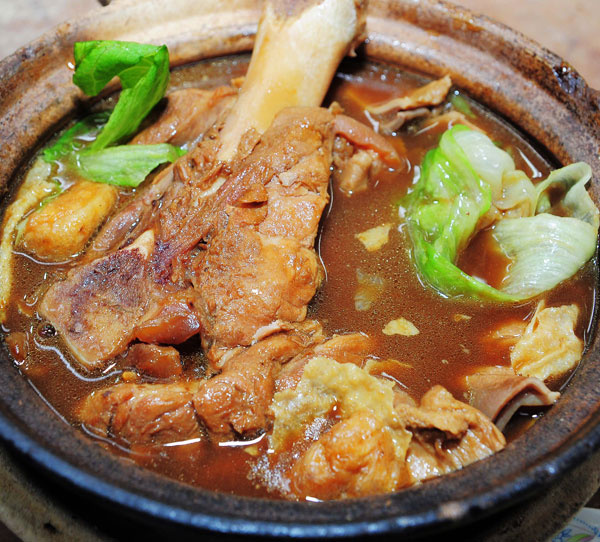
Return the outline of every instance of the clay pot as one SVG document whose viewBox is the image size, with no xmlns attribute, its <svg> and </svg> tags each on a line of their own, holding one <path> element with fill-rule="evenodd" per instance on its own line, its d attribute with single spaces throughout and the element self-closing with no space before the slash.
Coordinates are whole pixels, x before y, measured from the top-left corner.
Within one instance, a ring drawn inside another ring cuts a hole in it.
<svg viewBox="0 0 600 542">
<path fill-rule="evenodd" d="M 4 349 L 0 353 L 0 437 L 50 480 L 61 484 L 61 493 L 74 506 L 118 534 L 149 529 L 156 536 L 198 537 L 198 529 L 231 534 L 332 538 L 385 533 L 401 533 L 404 540 L 437 534 L 451 529 L 466 540 L 543 540 L 561 526 L 597 489 L 600 472 L 600 345 L 595 332 L 583 361 L 557 405 L 527 432 L 498 454 L 458 472 L 392 495 L 340 502 L 306 503 L 267 501 L 213 493 L 158 476 L 113 455 L 58 418 L 18 372 Z M 589 163 L 596 174 L 591 191 L 596 202 L 600 196 L 600 98 L 567 63 L 516 32 L 457 7 L 433 0 L 371 0 L 368 21 L 369 38 L 359 54 L 434 76 L 449 73 L 457 86 L 515 125 L 558 165 L 582 160 Z M 124 39 L 168 44 L 174 64 L 251 50 L 261 2 L 253 0 L 210 2 L 168 1 L 118 2 L 72 23 L 66 23 L 0 63 L 0 186 L 8 187 L 15 171 L 65 118 L 76 113 L 86 100 L 70 82 L 72 73 L 68 65 L 74 41 L 94 39 Z"/>
</svg>

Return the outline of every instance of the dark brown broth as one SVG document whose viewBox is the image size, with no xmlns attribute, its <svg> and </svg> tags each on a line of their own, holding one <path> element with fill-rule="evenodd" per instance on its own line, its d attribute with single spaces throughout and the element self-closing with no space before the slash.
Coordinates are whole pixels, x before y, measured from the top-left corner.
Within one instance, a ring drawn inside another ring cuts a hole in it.
<svg viewBox="0 0 600 542">
<path fill-rule="evenodd" d="M 460 399 L 465 399 L 464 376 L 485 365 L 509 365 L 508 347 L 501 347 L 485 339 L 490 331 L 507 320 L 526 319 L 535 310 L 535 300 L 516 307 L 462 299 L 446 299 L 420 283 L 411 260 L 406 232 L 398 215 L 398 204 L 411 185 L 425 153 L 434 146 L 447 126 L 441 124 L 422 131 L 411 130 L 390 140 L 399 150 L 406 149 L 407 169 L 401 173 L 382 172 L 366 193 L 347 197 L 335 186 L 331 187 L 332 203 L 323 219 L 318 249 L 327 273 L 327 279 L 309 307 L 309 317 L 320 320 L 329 334 L 359 331 L 367 333 L 374 339 L 373 355 L 382 359 L 391 358 L 405 363 L 389 375 L 417 399 L 434 384 L 442 384 Z M 43 323 L 35 312 L 35 304 L 48 284 L 64 274 L 76 261 L 61 265 L 42 265 L 24 254 L 16 257 L 14 299 L 4 331 L 25 333 L 29 355 L 17 365 L 47 402 L 68 422 L 76 425 L 76 410 L 82 399 L 95 390 L 120 382 L 124 366 L 118 359 L 104 371 L 89 373 L 77 365 L 68 352 L 63 351 L 59 339 L 40 332 Z M 215 490 L 245 495 L 266 496 L 266 490 L 249 479 L 248 473 L 267 450 L 264 439 L 245 448 L 234 443 L 195 442 L 173 446 L 137 447 L 129 452 L 106 443 L 113 450 L 146 467 L 182 481 Z M 424 83 L 422 78 L 388 67 L 355 62 L 343 64 L 326 100 L 339 102 L 349 114 L 368 124 L 361 104 L 381 101 Z M 473 121 L 513 154 L 517 166 L 533 177 L 546 177 L 550 167 L 533 148 L 510 128 L 476 104 L 469 102 L 475 114 Z M 171 90 L 190 86 L 210 87 L 226 83 L 246 72 L 248 56 L 233 59 L 202 62 L 173 72 Z M 584 338 L 588 331 L 594 304 L 594 266 L 591 262 L 573 279 L 555 289 L 548 297 L 548 304 L 579 303 L 581 312 L 577 333 Z M 356 269 L 385 278 L 385 292 L 368 312 L 355 311 L 354 295 L 357 285 Z M 490 244 L 484 236 L 461 259 L 463 266 L 495 283 L 499 280 L 503 258 L 489 256 L 485 263 L 471 264 L 468 257 Z M 393 223 L 389 242 L 377 252 L 367 253 L 354 234 L 387 222 Z M 187 379 L 203 377 L 203 359 L 198 338 L 193 338 L 181 348 Z M 411 337 L 383 335 L 382 330 L 386 323 L 401 316 L 411 321 L 421 333 Z"/>
</svg>

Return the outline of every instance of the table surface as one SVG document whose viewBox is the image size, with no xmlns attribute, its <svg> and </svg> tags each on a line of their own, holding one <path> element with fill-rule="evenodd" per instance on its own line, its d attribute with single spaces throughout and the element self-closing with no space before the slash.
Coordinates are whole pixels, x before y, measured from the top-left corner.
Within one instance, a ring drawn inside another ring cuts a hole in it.
<svg viewBox="0 0 600 542">
<path fill-rule="evenodd" d="M 592 87 L 600 89 L 600 0 L 503 0 L 461 0 L 457 2 L 477 13 L 484 14 L 520 31 L 559 55 L 572 64 L 582 75 Z M 4 58 L 15 50 L 64 20 L 84 14 L 98 7 L 97 0 L 21 0 L 17 2 L 0 0 L 0 58 Z M 0 539 L 4 542 L 15 542 L 19 540 L 0 521 Z M 57 540 L 62 538 L 48 531 L 48 539 Z M 596 496 L 591 503 L 600 505 L 600 497 Z M 35 535 L 33 539 L 42 539 Z M 6 486 L 0 490 L 6 491 Z"/>
</svg>

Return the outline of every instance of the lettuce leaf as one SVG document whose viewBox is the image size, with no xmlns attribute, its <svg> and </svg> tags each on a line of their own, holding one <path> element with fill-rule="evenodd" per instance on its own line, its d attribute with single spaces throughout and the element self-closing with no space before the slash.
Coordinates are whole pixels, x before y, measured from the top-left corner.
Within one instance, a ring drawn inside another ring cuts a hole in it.
<svg viewBox="0 0 600 542">
<path fill-rule="evenodd" d="M 422 280 L 446 296 L 464 296 L 503 301 L 521 301 L 544 292 L 571 276 L 594 254 L 598 227 L 598 211 L 584 187 L 592 175 L 588 164 L 573 164 L 554 172 L 536 188 L 522 171 L 517 171 L 510 155 L 495 145 L 486 135 L 463 126 L 455 126 L 443 134 L 438 148 L 428 153 L 423 161 L 420 178 L 404 202 L 409 235 L 413 244 L 413 256 Z M 490 209 L 491 202 L 502 201 L 511 190 L 518 192 L 513 198 L 523 198 L 526 204 L 522 209 L 537 210 L 537 215 L 518 218 L 503 218 L 495 224 L 493 234 L 501 249 L 513 261 L 500 289 L 494 288 L 466 274 L 455 265 L 458 255 L 478 230 L 480 218 Z M 551 203 L 549 193 L 561 188 L 564 194 L 556 204 Z"/>
<path fill-rule="evenodd" d="M 121 186 L 136 187 L 143 182 L 147 175 L 159 165 L 165 162 L 173 162 L 186 152 L 175 146 L 168 144 L 155 144 L 153 145 L 125 145 L 112 147 L 98 151 L 86 150 L 76 154 L 74 160 L 77 168 L 83 177 L 99 182 Z"/>
<path fill-rule="evenodd" d="M 129 42 L 109 41 L 77 42 L 74 47 L 76 66 L 73 81 L 88 95 L 97 95 L 115 75 L 120 78 L 123 89 L 114 111 L 92 114 L 65 131 L 54 145 L 44 150 L 43 155 L 45 162 L 52 162 L 66 157 L 65 163 L 76 170 L 85 178 L 92 181 L 130 187 L 137 187 L 152 170 L 162 163 L 173 161 L 186 152 L 169 144 L 147 145 L 113 146 L 117 143 L 133 135 L 146 115 L 163 96 L 169 81 L 169 58 L 167 48 Z"/>
<path fill-rule="evenodd" d="M 89 141 L 94 139 L 108 120 L 111 111 L 104 111 L 106 112 L 95 113 L 78 122 L 61 135 L 54 145 L 43 150 L 43 160 L 50 163 L 60 159 L 75 151 L 81 150 Z"/>
<path fill-rule="evenodd" d="M 516 219 L 506 219 L 499 222 L 494 229 L 493 235 L 503 251 L 513 262 L 502 284 L 503 291 L 522 298 L 532 297 L 552 288 L 577 272 L 579 268 L 593 256 L 596 249 L 599 218 L 598 210 L 585 188 L 592 175 L 590 165 L 580 162 L 553 171 L 546 180 L 536 186 L 536 192 L 538 196 L 536 216 Z M 551 207 L 548 190 L 563 189 L 564 194 L 555 205 Z"/>
<path fill-rule="evenodd" d="M 460 127 L 462 129 L 452 131 L 457 143 L 465 154 L 467 159 L 476 173 L 484 182 L 488 184 L 492 192 L 492 195 L 495 200 L 502 190 L 502 186 L 503 176 L 507 173 L 516 170 L 515 165 L 511 156 L 506 152 L 494 144 L 490 138 L 483 133 L 475 130 Z"/>
<path fill-rule="evenodd" d="M 526 299 L 542 293 L 575 274 L 581 266 L 593 256 L 595 251 L 597 230 L 590 224 L 573 217 L 561 217 L 545 213 L 536 216 L 502 220 L 495 227 L 493 235 L 503 251 L 512 261 L 508 272 L 501 285 L 502 291 L 521 299 Z"/>
<path fill-rule="evenodd" d="M 536 186 L 536 213 L 551 212 L 558 214 L 567 214 L 588 223 L 598 230 L 599 220 L 599 211 L 584 187 L 592 177 L 592 169 L 587 163 L 579 162 L 551 172 L 547 179 Z M 549 191 L 558 187 L 564 192 L 564 197 L 560 200 L 558 205 L 553 209 L 550 202 Z"/>
<path fill-rule="evenodd" d="M 89 41 L 74 43 L 74 54 L 76 65 L 73 82 L 89 96 L 96 96 L 114 76 L 119 77 L 123 89 L 116 106 L 107 123 L 89 149 L 99 150 L 124 140 L 133 135 L 144 118 L 163 96 L 169 81 L 169 57 L 167 47 L 119 41 Z"/>
<path fill-rule="evenodd" d="M 474 232 L 479 220 L 491 206 L 491 187 L 480 179 L 454 136 L 469 128 L 457 125 L 443 134 L 438 148 L 428 152 L 421 167 L 421 176 L 412 193 L 405 200 L 408 231 L 413 243 L 413 256 L 422 278 L 441 293 L 448 296 L 464 295 L 509 300 L 510 297 L 466 274 L 454 265 L 460 251 L 464 249 Z"/>
</svg>

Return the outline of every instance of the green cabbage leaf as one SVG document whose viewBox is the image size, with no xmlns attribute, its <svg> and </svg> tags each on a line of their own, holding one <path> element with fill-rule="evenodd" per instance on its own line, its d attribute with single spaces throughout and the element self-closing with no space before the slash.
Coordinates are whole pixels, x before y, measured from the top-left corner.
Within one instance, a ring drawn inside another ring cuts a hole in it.
<svg viewBox="0 0 600 542">
<path fill-rule="evenodd" d="M 483 133 L 458 125 L 443 133 L 438 147 L 427 154 L 422 164 L 420 178 L 403 202 L 408 230 L 413 246 L 413 257 L 422 280 L 446 296 L 462 296 L 501 301 L 521 301 L 540 294 L 573 275 L 594 254 L 598 228 L 598 210 L 584 187 L 591 177 L 591 169 L 587 164 L 577 163 L 555 171 L 543 182 L 535 186 L 522 171 L 517 170 L 510 155 L 498 147 Z M 465 273 L 455 265 L 460 253 L 485 222 L 493 203 L 499 217 L 493 227 L 493 235 L 500 248 L 511 261 L 508 273 L 498 290 Z M 518 209 L 517 218 L 510 216 L 513 208 Z M 556 199 L 556 191 L 563 193 Z"/>
<path fill-rule="evenodd" d="M 169 54 L 166 46 L 156 46 L 129 42 L 108 40 L 98 41 L 77 42 L 74 46 L 74 55 L 76 66 L 73 81 L 85 93 L 90 96 L 96 96 L 115 76 L 120 79 L 122 90 L 116 106 L 106 124 L 90 147 L 91 150 L 99 150 L 125 140 L 134 134 L 145 117 L 164 95 L 169 81 Z"/>
<path fill-rule="evenodd" d="M 44 150 L 43 157 L 46 162 L 53 162 L 61 159 L 85 178 L 92 181 L 130 187 L 137 187 L 150 172 L 162 163 L 174 161 L 185 152 L 179 148 L 168 144 L 146 145 L 116 145 L 131 137 L 138 129 L 143 120 L 164 94 L 169 81 L 169 57 L 167 47 L 119 41 L 89 41 L 75 43 L 74 54 L 76 65 L 73 81 L 89 96 L 97 95 L 115 76 L 121 80 L 122 90 L 114 110 L 92 114 L 65 131 L 52 146 Z"/>
<path fill-rule="evenodd" d="M 162 163 L 175 161 L 186 152 L 182 149 L 168 144 L 156 144 L 152 145 L 125 145 L 112 147 L 98 151 L 85 150 L 75 155 L 76 166 L 83 177 L 107 184 L 129 187 L 136 187 L 143 182 L 149 173 Z"/>
</svg>

